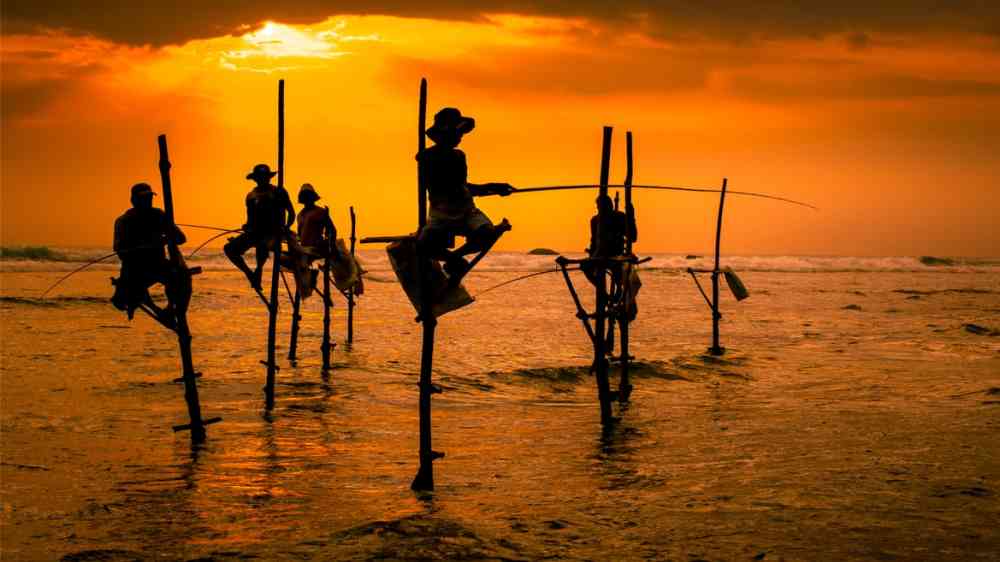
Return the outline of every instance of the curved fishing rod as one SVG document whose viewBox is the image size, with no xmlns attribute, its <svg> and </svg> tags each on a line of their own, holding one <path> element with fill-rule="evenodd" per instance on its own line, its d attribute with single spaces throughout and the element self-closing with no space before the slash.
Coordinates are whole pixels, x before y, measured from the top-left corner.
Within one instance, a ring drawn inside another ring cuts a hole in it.
<svg viewBox="0 0 1000 562">
<path fill-rule="evenodd" d="M 40 298 L 45 298 L 50 292 L 72 276 L 88 268 L 101 262 L 116 256 L 119 252 L 114 252 L 92 260 L 73 270 L 63 276 L 45 290 L 42 294 Z M 234 232 L 238 232 L 243 229 L 228 230 L 211 227 L 201 227 L 216 230 L 223 230 L 224 232 L 211 238 L 207 241 L 195 249 L 188 257 L 191 257 L 209 243 L 214 240 L 226 234 Z M 199 228 L 197 225 L 183 225 L 185 226 Z M 138 250 L 151 248 L 139 247 L 134 249 Z M 121 253 L 126 253 L 129 251 L 124 249 Z"/>
<path fill-rule="evenodd" d="M 238 232 L 243 230 L 242 228 L 234 229 L 227 229 L 219 227 L 203 225 L 176 223 L 176 226 L 181 227 L 193 228 L 209 230 L 221 231 L 227 233 L 234 232 Z"/>
<path fill-rule="evenodd" d="M 129 253 L 131 251 L 151 249 L 155 249 L 157 247 L 149 246 L 141 246 L 128 250 L 123 250 L 119 252 L 113 252 L 107 255 L 94 259 L 71 271 L 62 277 L 46 289 L 43 293 L 40 298 L 45 298 L 46 295 L 60 284 L 73 275 L 85 269 L 103 261 L 121 254 Z"/>
<path fill-rule="evenodd" d="M 218 234 L 211 237 L 207 240 L 194 249 L 186 258 L 191 259 L 194 255 L 205 247 L 210 243 L 226 235 L 232 233 L 239 232 L 243 229 L 233 229 L 229 230 L 221 229 L 217 229 L 213 227 L 212 230 L 219 230 L 223 231 Z"/>
<path fill-rule="evenodd" d="M 591 184 L 579 184 L 575 185 L 542 186 L 538 187 L 516 188 L 511 194 L 564 190 L 589 189 L 599 188 L 599 185 Z M 720 189 L 651 185 L 642 185 L 634 184 L 630 187 L 637 189 L 645 189 L 703 193 L 721 193 Z M 748 196 L 780 201 L 817 210 L 818 208 L 810 204 L 778 196 L 761 193 L 727 190 L 727 194 Z M 623 188 L 624 184 L 611 184 L 608 188 Z"/>
<path fill-rule="evenodd" d="M 524 275 L 511 279 L 505 281 L 476 293 L 473 298 L 477 298 L 481 295 L 510 284 L 530 278 L 546 274 L 562 272 L 562 268 L 555 268 L 551 270 L 545 270 Z M 577 267 L 575 268 L 568 268 L 567 271 L 577 271 L 582 268 Z"/>
<path fill-rule="evenodd" d="M 45 298 L 47 294 L 67 279 L 73 275 L 91 266 L 113 257 L 117 256 L 117 252 L 112 253 L 90 261 L 66 274 L 46 289 L 42 294 L 40 298 Z"/>
</svg>

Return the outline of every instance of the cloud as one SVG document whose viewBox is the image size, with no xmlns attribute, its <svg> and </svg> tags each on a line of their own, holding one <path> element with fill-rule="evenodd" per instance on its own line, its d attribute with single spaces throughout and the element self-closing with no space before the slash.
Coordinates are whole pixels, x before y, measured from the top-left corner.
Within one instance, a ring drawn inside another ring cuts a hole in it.
<svg viewBox="0 0 1000 562">
<path fill-rule="evenodd" d="M 589 18 L 624 31 L 638 31 L 651 36 L 676 40 L 699 37 L 744 41 L 755 38 L 820 37 L 831 34 L 883 32 L 902 33 L 975 33 L 1000 38 L 1000 3 L 974 0 L 882 0 L 841 0 L 837 2 L 803 2 L 799 0 L 774 0 L 767 2 L 747 2 L 743 0 L 622 0 L 610 3 L 604 0 L 485 0 L 478 2 L 451 0 L 416 2 L 405 0 L 286 0 L 282 2 L 255 0 L 179 0 L 172 2 L 137 2 L 133 0 L 5 0 L 1 6 L 6 33 L 48 29 L 57 29 L 106 38 L 119 43 L 160 46 L 195 40 L 242 33 L 260 28 L 266 20 L 290 24 L 314 24 L 335 15 L 376 15 L 474 21 L 498 13 L 545 16 Z"/>
<path fill-rule="evenodd" d="M 493 92 L 529 92 L 542 95 L 567 96 L 595 96 L 627 93 L 664 95 L 700 89 L 706 85 L 711 67 L 698 60 L 663 56 L 637 49 L 627 52 L 611 50 L 586 52 L 567 50 L 493 48 L 479 50 L 461 59 L 418 59 L 402 56 L 390 59 L 385 76 L 393 81 L 411 84 L 424 75 L 440 83 Z"/>
<path fill-rule="evenodd" d="M 734 94 L 765 102 L 784 103 L 791 101 L 889 100 L 896 99 L 976 97 L 1000 98 L 1000 82 L 980 80 L 937 78 L 926 78 L 917 76 L 889 74 L 854 78 L 830 79 L 784 79 L 775 77 L 767 78 L 755 76 L 738 76 L 732 79 L 729 85 Z"/>
</svg>

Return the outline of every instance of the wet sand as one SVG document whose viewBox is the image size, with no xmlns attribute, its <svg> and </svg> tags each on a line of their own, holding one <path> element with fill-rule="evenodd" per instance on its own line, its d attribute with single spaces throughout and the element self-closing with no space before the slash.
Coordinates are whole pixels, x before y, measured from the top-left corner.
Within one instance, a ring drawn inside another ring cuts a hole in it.
<svg viewBox="0 0 1000 562">
<path fill-rule="evenodd" d="M 684 273 L 664 270 L 646 272 L 632 348 L 640 360 L 634 394 L 614 432 L 601 432 L 594 382 L 587 372 L 591 352 L 560 278 L 546 275 L 487 294 L 471 306 L 441 319 L 434 377 L 446 390 L 434 400 L 435 448 L 448 454 L 436 466 L 437 491 L 419 498 L 407 489 L 416 468 L 419 329 L 400 289 L 385 271 L 376 271 L 358 310 L 356 344 L 344 349 L 344 303 L 335 311 L 336 369 L 324 378 L 319 367 L 320 303 L 307 301 L 298 366 L 282 361 L 274 412 L 263 412 L 265 310 L 236 274 L 215 270 L 198 277 L 191 319 L 204 414 L 224 417 L 198 450 L 169 427 L 186 421 L 174 337 L 143 317 L 129 323 L 107 303 L 107 270 L 78 275 L 51 301 L 34 300 L 58 271 L 0 272 L 2 327 L 2 557 L 6 560 L 279 560 L 471 558 L 475 559 L 884 560 L 998 559 L 1000 538 L 1000 337 L 967 330 L 966 323 L 1000 330 L 1000 272 L 745 273 L 753 297 L 742 303 L 724 300 L 723 343 L 730 351 L 720 360 L 702 354 L 710 339 L 709 312 Z M 498 270 L 469 276 L 471 293 L 518 274 Z M 287 344 L 287 324 L 278 339 Z"/>
</svg>

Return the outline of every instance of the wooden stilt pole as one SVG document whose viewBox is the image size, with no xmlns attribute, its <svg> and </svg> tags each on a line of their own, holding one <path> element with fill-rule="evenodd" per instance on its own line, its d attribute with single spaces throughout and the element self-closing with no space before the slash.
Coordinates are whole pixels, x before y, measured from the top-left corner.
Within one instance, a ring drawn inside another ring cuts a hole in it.
<svg viewBox="0 0 1000 562">
<path fill-rule="evenodd" d="M 283 237 L 280 229 L 274 238 L 271 287 L 269 303 L 269 311 L 267 353 L 266 365 L 267 369 L 267 375 L 265 389 L 265 407 L 268 411 L 273 408 L 275 401 L 274 392 L 276 372 L 278 368 L 275 355 L 276 328 L 279 308 L 279 296 L 281 246 Z M 278 89 L 278 187 L 283 189 L 284 183 L 284 80 L 279 80 Z M 284 229 L 283 222 L 277 228 Z"/>
<path fill-rule="evenodd" d="M 570 294 L 573 300 L 577 310 L 577 316 L 581 321 L 588 336 L 592 341 L 596 338 L 585 310 L 569 275 L 564 258 L 561 256 L 556 260 L 560 268 Z"/>
<path fill-rule="evenodd" d="M 330 334 L 332 298 L 330 293 L 331 287 L 330 270 L 331 266 L 330 259 L 326 258 L 323 263 L 323 304 L 324 308 L 323 325 L 323 335 L 321 347 L 321 351 L 323 364 L 322 371 L 327 372 L 332 368 L 330 361 L 331 350 L 332 346 Z"/>
<path fill-rule="evenodd" d="M 422 251 L 418 241 L 418 272 L 420 281 L 422 337 L 421 365 L 419 389 L 419 468 L 410 488 L 415 491 L 432 491 L 434 487 L 433 460 L 443 455 L 432 450 L 431 395 L 435 390 L 432 380 L 434 341 L 437 321 L 432 311 L 433 303 L 433 296 L 428 283 L 430 266 L 429 257 Z M 425 134 L 426 122 L 427 88 L 426 79 L 421 79 L 418 119 L 418 154 L 422 153 L 426 146 Z M 419 163 L 418 166 L 418 224 L 421 230 L 427 223 L 427 196 L 425 187 L 419 179 Z"/>
<path fill-rule="evenodd" d="M 721 314 L 719 310 L 719 300 L 720 292 L 719 288 L 721 232 L 723 221 L 723 214 L 724 204 L 728 179 L 723 179 L 718 212 L 715 246 L 715 255 L 714 266 L 711 277 L 712 283 L 712 345 L 709 351 L 712 355 L 719 356 L 724 354 L 725 350 L 720 344 L 719 322 L 721 318 Z"/>
<path fill-rule="evenodd" d="M 426 78 L 421 78 L 419 97 L 418 122 L 418 154 L 422 152 L 426 147 L 426 141 L 425 137 L 426 123 L 427 89 L 427 83 Z M 424 187 L 419 180 L 419 166 L 418 169 L 418 225 L 421 229 L 425 226 L 427 219 L 427 193 Z"/>
<path fill-rule="evenodd" d="M 348 345 L 353 344 L 354 326 L 354 309 L 356 305 L 354 289 L 352 286 L 348 291 L 347 297 L 348 303 L 347 330 L 347 336 L 346 341 Z M 349 207 L 351 224 L 350 243 L 350 253 L 352 261 L 354 260 L 356 251 L 356 217 L 354 207 Z"/>
<path fill-rule="evenodd" d="M 184 385 L 184 394 L 190 420 L 188 424 L 173 426 L 174 431 L 190 430 L 192 443 L 200 443 L 206 439 L 206 425 L 221 421 L 221 417 L 208 420 L 202 418 L 199 396 L 196 379 L 198 375 L 194 369 L 191 347 L 191 337 L 186 315 L 192 292 L 191 277 L 196 271 L 188 268 L 173 236 L 175 225 L 169 158 L 166 135 L 160 135 L 158 139 L 159 155 L 159 164 L 164 202 L 164 209 L 169 229 L 167 244 L 171 269 L 169 283 L 167 287 L 169 303 L 174 313 L 182 363 L 182 378 Z"/>
<path fill-rule="evenodd" d="M 621 264 L 623 277 L 621 281 L 622 293 L 619 321 L 621 370 L 619 384 L 619 401 L 628 401 L 632 388 L 630 381 L 630 351 L 629 346 L 631 309 L 632 305 L 631 282 L 631 268 L 636 266 L 633 264 Z M 631 257 L 633 252 L 630 226 L 634 220 L 634 210 L 632 206 L 633 156 L 633 139 L 631 131 L 626 131 L 626 175 L 624 183 L 624 196 L 627 216 L 625 250 L 626 255 Z"/>
<path fill-rule="evenodd" d="M 292 301 L 293 308 L 292 315 L 292 321 L 290 331 L 289 349 L 287 357 L 290 362 L 294 364 L 297 360 L 297 343 L 300 326 L 301 317 L 300 313 L 301 303 L 301 296 L 297 286 Z"/>
<path fill-rule="evenodd" d="M 611 395 L 608 377 L 608 369 L 609 365 L 606 355 L 606 343 L 605 339 L 607 319 L 607 281 L 606 277 L 607 265 L 601 258 L 606 256 L 598 256 L 595 269 L 596 283 L 596 304 L 594 330 L 594 368 L 597 382 L 601 413 L 601 423 L 606 426 L 613 422 L 611 410 Z M 600 180 L 600 196 L 607 196 L 609 177 L 610 155 L 612 135 L 612 127 L 606 125 L 603 130 L 602 150 Z M 598 220 L 598 243 L 601 239 L 602 220 Z"/>
</svg>

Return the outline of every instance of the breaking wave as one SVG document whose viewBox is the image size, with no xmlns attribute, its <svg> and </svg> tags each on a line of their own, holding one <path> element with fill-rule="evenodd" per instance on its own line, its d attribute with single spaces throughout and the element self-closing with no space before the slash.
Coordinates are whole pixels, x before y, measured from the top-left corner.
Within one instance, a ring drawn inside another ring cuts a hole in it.
<svg viewBox="0 0 1000 562">
<path fill-rule="evenodd" d="M 18 247 L 0 247 L 0 259 L 5 260 L 53 261 L 67 261 L 70 259 L 65 254 L 53 250 L 46 246 L 22 246 Z"/>
<path fill-rule="evenodd" d="M 737 271 L 784 272 L 1000 272 L 1000 258 L 975 258 L 912 256 L 884 257 L 779 256 L 723 256 L 722 264 Z M 106 256 L 111 252 L 109 248 L 52 248 L 40 246 L 20 248 L 3 248 L 0 271 L 10 272 L 53 271 L 70 271 L 89 261 Z M 480 272 L 529 272 L 555 268 L 554 256 L 546 255 L 531 255 L 526 252 L 503 252 L 497 251 L 481 262 L 476 270 Z M 652 254 L 652 260 L 642 266 L 646 270 L 684 273 L 687 268 L 710 269 L 714 263 L 710 255 Z M 233 267 L 219 248 L 205 248 L 189 260 L 189 264 L 201 266 L 205 271 L 234 271 Z M 391 270 L 386 254 L 382 249 L 366 248 L 359 251 L 359 257 L 366 270 L 382 277 Z M 118 270 L 118 260 L 113 256 L 91 267 L 97 270 Z M 582 257 L 581 253 L 569 253 L 567 257 Z"/>
</svg>

